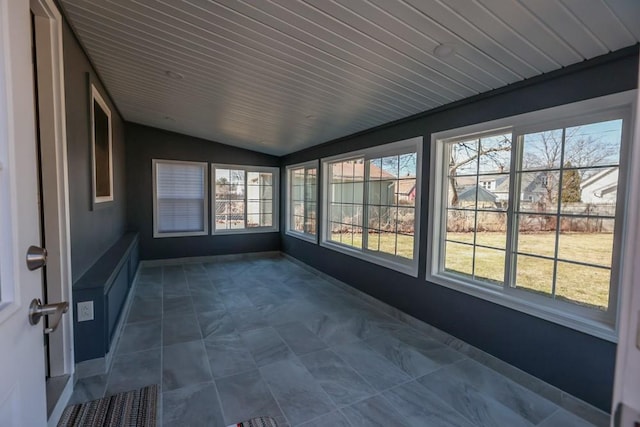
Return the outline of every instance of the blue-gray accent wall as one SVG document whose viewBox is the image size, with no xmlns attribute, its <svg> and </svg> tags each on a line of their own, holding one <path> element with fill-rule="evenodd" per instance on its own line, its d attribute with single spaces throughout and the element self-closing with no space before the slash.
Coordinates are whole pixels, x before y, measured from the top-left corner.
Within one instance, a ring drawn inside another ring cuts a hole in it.
<svg viewBox="0 0 640 427">
<path fill-rule="evenodd" d="M 522 82 L 367 131 L 307 149 L 282 157 L 281 174 L 285 173 L 285 166 L 413 137 L 424 136 L 423 189 L 421 196 L 421 222 L 419 262 L 419 276 L 414 278 L 287 235 L 282 231 L 282 251 L 344 282 L 493 355 L 608 412 L 611 404 L 615 364 L 616 344 L 453 290 L 426 281 L 427 226 L 432 216 L 428 200 L 430 139 L 432 133 L 634 89 L 638 83 L 638 45 L 620 51 Z M 281 224 L 285 223 L 284 201 L 281 205 Z M 287 193 L 282 186 L 282 198 Z"/>
<path fill-rule="evenodd" d="M 125 233 L 127 226 L 126 212 L 125 151 L 124 122 L 101 82 L 83 49 L 66 21 L 63 30 L 64 74 L 65 90 L 69 196 L 72 278 L 74 283 Z M 113 182 L 114 200 L 100 205 L 92 210 L 92 182 L 89 90 L 87 73 L 90 73 L 92 79 L 111 110 L 112 118 Z"/>
<path fill-rule="evenodd" d="M 227 235 L 163 238 L 153 238 L 153 227 L 152 159 L 180 160 L 228 164 L 278 167 L 281 160 L 277 157 L 210 141 L 132 123 L 126 123 L 126 138 L 128 218 L 129 226 L 140 232 L 140 257 L 144 260 L 216 255 L 280 250 L 280 236 L 278 232 Z M 207 177 L 211 189 L 211 166 L 209 166 Z M 208 223 L 211 224 L 211 210 L 210 205 L 207 210 L 209 214 Z"/>
</svg>

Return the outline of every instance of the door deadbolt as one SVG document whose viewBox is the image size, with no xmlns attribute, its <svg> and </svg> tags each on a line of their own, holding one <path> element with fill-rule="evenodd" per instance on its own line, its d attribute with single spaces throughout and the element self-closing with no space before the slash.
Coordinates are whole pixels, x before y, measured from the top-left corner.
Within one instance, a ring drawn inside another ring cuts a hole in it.
<svg viewBox="0 0 640 427">
<path fill-rule="evenodd" d="M 35 325 L 39 323 L 40 319 L 44 316 L 54 316 L 48 327 L 44 329 L 44 334 L 50 334 L 56 330 L 64 313 L 68 312 L 69 304 L 67 301 L 54 304 L 42 304 L 41 300 L 37 298 L 32 300 L 29 309 L 29 321 L 31 325 Z"/>
<path fill-rule="evenodd" d="M 45 266 L 47 261 L 47 254 L 48 256 L 47 249 L 32 245 L 28 249 L 26 256 L 26 260 L 27 268 L 32 271 Z"/>
</svg>

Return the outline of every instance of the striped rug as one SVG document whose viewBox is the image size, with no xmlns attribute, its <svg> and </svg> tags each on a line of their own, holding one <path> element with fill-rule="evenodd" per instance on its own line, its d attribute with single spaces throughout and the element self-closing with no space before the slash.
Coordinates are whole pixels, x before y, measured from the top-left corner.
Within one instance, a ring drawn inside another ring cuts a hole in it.
<svg viewBox="0 0 640 427">
<path fill-rule="evenodd" d="M 158 385 L 151 385 L 141 389 L 125 392 L 84 403 L 66 407 L 59 422 L 57 427 L 156 427 L 158 391 Z"/>
<path fill-rule="evenodd" d="M 278 427 L 274 419 L 270 417 L 258 417 L 246 421 L 228 426 L 226 427 Z"/>
</svg>

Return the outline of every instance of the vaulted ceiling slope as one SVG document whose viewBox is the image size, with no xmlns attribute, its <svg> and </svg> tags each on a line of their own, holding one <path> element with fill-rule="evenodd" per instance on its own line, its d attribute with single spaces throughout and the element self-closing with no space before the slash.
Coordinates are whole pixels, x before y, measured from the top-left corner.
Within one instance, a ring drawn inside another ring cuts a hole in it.
<svg viewBox="0 0 640 427">
<path fill-rule="evenodd" d="M 273 154 L 284 154 L 376 126 L 635 44 L 640 40 L 640 0 L 166 0 L 61 0 L 67 16 L 126 120 Z"/>
</svg>

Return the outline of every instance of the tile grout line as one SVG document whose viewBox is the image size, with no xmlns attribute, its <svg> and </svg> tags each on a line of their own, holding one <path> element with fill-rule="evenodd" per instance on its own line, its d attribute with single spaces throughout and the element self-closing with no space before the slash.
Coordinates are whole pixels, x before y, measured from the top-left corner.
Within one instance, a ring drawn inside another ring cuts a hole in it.
<svg viewBox="0 0 640 427">
<path fill-rule="evenodd" d="M 564 405 L 562 397 L 558 399 L 547 397 L 551 392 L 557 392 L 561 395 L 566 395 L 574 399 L 583 408 L 589 412 L 594 412 L 599 416 L 610 416 L 601 410 L 562 390 L 486 352 L 463 341 L 448 333 L 443 331 L 392 306 L 309 265 L 286 253 L 281 254 L 288 261 L 324 280 L 333 286 L 362 301 L 385 316 L 401 322 L 407 326 L 421 333 L 434 334 L 431 338 L 458 352 L 492 370 L 498 374 L 517 384 L 570 413 L 587 422 L 593 424 L 591 420 L 585 418 L 581 415 L 582 411 L 577 412 Z M 545 390 L 544 394 L 538 391 L 533 387 L 528 387 L 518 379 L 508 373 L 504 372 L 502 368 L 507 369 L 514 369 Z M 499 365 L 496 369 L 481 359 L 484 357 Z M 428 328 L 431 332 L 425 332 L 420 328 Z M 456 342 L 461 348 L 455 347 Z"/>
<path fill-rule="evenodd" d="M 312 379 L 313 378 L 317 385 L 327 398 L 329 402 L 334 406 L 334 410 L 339 410 L 338 406 L 333 400 L 330 395 L 329 395 L 321 384 L 317 383 L 317 381 L 311 372 L 307 368 L 300 358 L 291 348 L 284 338 L 283 338 L 275 327 L 272 327 L 276 333 L 278 337 L 282 340 L 297 361 L 309 375 Z M 303 424 L 312 421 L 310 420 L 306 420 Z M 326 415 L 332 412 L 327 413 L 320 415 L 322 416 Z M 292 423 L 290 427 L 294 427 Z"/>
<path fill-rule="evenodd" d="M 211 379 L 213 385 L 216 392 L 217 398 L 217 402 L 219 406 L 222 419 L 223 423 L 227 424 L 226 423 L 226 417 L 223 404 L 222 406 L 221 396 L 210 365 L 208 353 L 204 341 L 204 336 L 202 332 L 202 329 L 199 323 L 198 314 L 195 309 L 195 305 L 193 301 L 193 297 L 191 291 L 189 276 L 185 274 L 185 277 L 189 291 L 189 297 L 191 301 L 194 313 L 196 317 L 197 326 L 201 337 L 200 341 L 207 359 L 207 363 L 206 363 Z M 212 287 L 214 286 L 207 273 L 203 266 L 207 280 Z M 184 264 L 181 264 L 183 269 L 184 271 Z M 203 265 L 200 263 L 196 263 L 194 264 Z"/>
</svg>

